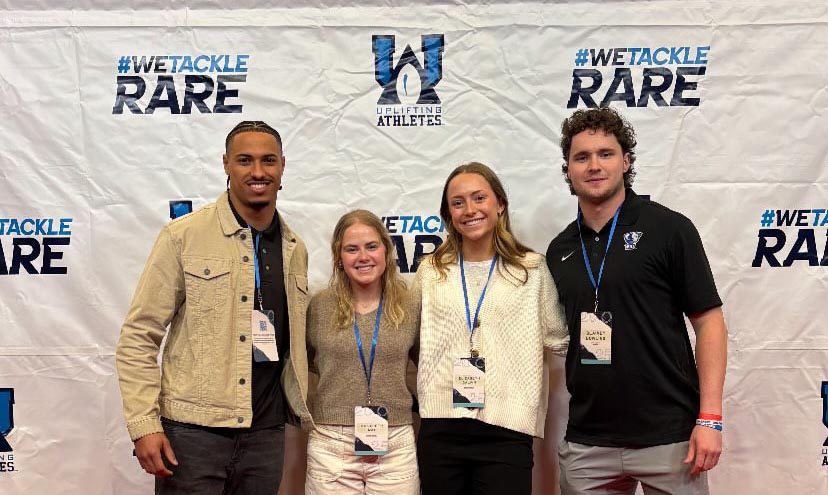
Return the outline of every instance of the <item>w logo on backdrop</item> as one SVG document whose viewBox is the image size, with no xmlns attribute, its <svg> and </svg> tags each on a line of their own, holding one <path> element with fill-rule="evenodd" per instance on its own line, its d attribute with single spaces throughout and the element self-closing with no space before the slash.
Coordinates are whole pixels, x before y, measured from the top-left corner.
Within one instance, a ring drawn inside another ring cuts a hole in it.
<svg viewBox="0 0 828 495">
<path fill-rule="evenodd" d="M 10 452 L 13 450 L 5 437 L 13 430 L 14 426 L 13 415 L 14 393 L 14 389 L 10 388 L 0 388 L 0 452 Z"/>
<path fill-rule="evenodd" d="M 444 47 L 444 35 L 440 34 L 421 35 L 422 45 L 423 63 L 418 59 L 410 45 L 406 45 L 397 64 L 393 66 L 393 61 L 395 50 L 395 35 L 372 35 L 372 49 L 375 61 L 375 78 L 383 90 L 378 100 L 377 105 L 397 105 L 401 104 L 398 92 L 398 78 L 405 67 L 411 65 L 419 76 L 419 95 L 416 105 L 429 105 L 442 103 L 434 88 L 442 78 L 442 62 Z M 404 74 L 402 84 L 404 92 L 413 85 L 413 81 L 409 81 L 408 74 Z"/>
<path fill-rule="evenodd" d="M 822 381 L 822 388 L 821 392 L 823 401 L 823 414 L 822 421 L 824 425 L 828 428 L 828 381 Z M 822 446 L 828 446 L 828 437 L 827 436 Z"/>
</svg>

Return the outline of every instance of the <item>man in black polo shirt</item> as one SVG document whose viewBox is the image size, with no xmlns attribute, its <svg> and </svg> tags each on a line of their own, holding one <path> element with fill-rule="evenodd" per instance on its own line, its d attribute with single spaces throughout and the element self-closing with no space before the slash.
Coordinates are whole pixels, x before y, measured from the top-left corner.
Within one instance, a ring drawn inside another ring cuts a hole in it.
<svg viewBox="0 0 828 495">
<path fill-rule="evenodd" d="M 636 140 L 632 126 L 609 107 L 577 111 L 562 124 L 563 174 L 579 204 L 578 217 L 550 243 L 546 258 L 564 307 L 571 334 L 566 363 L 567 386 L 571 396 L 566 436 L 560 447 L 562 494 L 634 493 L 640 481 L 645 493 L 707 494 L 706 471 L 716 466 L 721 452 L 722 394 L 726 363 L 726 329 L 717 290 L 698 232 L 689 219 L 659 204 L 637 196 L 631 189 Z M 687 315 L 697 336 L 695 360 L 683 316 Z"/>
</svg>

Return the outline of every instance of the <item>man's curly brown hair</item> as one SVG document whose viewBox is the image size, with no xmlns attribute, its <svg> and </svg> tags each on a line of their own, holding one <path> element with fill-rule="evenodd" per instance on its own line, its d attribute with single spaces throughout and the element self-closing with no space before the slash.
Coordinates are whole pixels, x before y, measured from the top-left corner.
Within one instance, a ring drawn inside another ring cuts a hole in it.
<svg viewBox="0 0 828 495">
<path fill-rule="evenodd" d="M 623 174 L 624 188 L 630 188 L 636 173 L 633 166 L 636 158 L 634 149 L 637 143 L 633 126 L 616 111 L 609 107 L 602 107 L 583 110 L 577 110 L 568 118 L 564 120 L 562 124 L 560 144 L 563 158 L 562 172 L 572 194 L 575 192 L 567 175 L 568 167 L 568 161 L 573 137 L 586 130 L 601 130 L 608 134 L 614 135 L 621 146 L 622 152 L 629 155 L 630 166 L 628 171 Z"/>
</svg>

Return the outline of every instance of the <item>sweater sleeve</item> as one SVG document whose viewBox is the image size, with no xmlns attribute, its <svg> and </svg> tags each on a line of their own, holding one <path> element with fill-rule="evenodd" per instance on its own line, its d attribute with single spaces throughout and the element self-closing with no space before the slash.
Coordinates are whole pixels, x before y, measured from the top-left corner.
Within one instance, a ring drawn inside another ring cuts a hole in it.
<svg viewBox="0 0 828 495">
<path fill-rule="evenodd" d="M 544 346 L 551 349 L 556 354 L 562 356 L 566 355 L 569 343 L 569 334 L 563 309 L 560 303 L 556 286 L 546 263 L 539 263 L 538 269 L 540 273 L 540 300 L 541 320 L 544 338 Z"/>
</svg>

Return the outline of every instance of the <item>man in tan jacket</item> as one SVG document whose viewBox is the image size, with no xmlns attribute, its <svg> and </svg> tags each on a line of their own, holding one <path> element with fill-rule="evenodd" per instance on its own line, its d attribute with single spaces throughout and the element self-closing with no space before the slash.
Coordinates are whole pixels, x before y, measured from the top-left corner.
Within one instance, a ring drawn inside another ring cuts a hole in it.
<svg viewBox="0 0 828 495">
<path fill-rule="evenodd" d="M 275 208 L 285 164 L 280 134 L 264 122 L 245 121 L 236 126 L 227 136 L 223 160 L 229 189 L 214 202 L 165 226 L 157 239 L 138 284 L 117 345 L 116 360 L 127 425 L 141 468 L 156 476 L 156 494 L 238 493 L 255 495 L 276 493 L 281 479 L 284 450 L 284 423 L 294 414 L 304 423 L 312 424 L 307 407 L 307 359 L 305 347 L 305 322 L 307 299 L 307 252 L 304 243 L 286 224 Z M 156 359 L 166 334 L 161 369 Z"/>
</svg>

